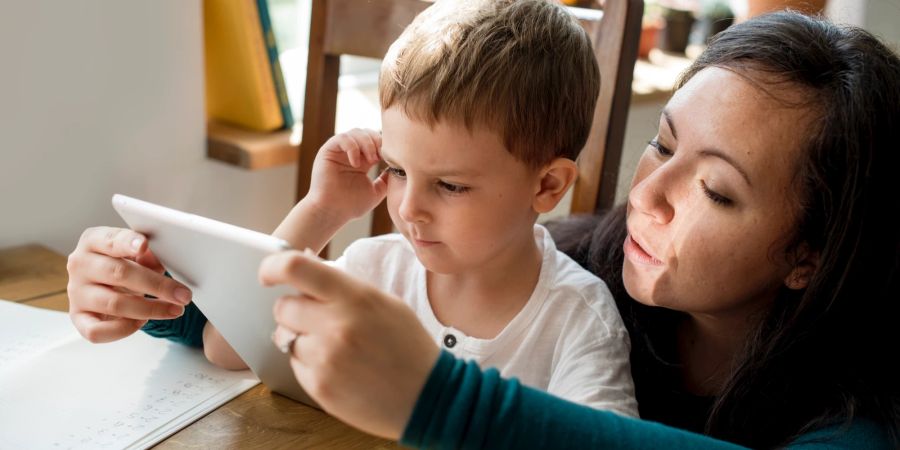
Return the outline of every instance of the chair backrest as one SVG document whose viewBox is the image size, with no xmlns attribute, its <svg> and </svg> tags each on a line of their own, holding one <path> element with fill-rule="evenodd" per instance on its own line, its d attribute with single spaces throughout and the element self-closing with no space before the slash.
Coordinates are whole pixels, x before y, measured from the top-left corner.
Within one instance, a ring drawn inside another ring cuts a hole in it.
<svg viewBox="0 0 900 450">
<path fill-rule="evenodd" d="M 350 55 L 382 59 L 391 45 L 418 13 L 430 6 L 431 2 L 424 0 L 313 0 L 302 136 L 298 166 L 297 200 L 308 193 L 313 162 L 317 151 L 334 133 L 340 56 Z M 574 8 L 569 8 L 579 19 L 591 38 L 601 74 L 601 87 L 590 134 L 578 161 L 579 175 L 574 187 L 571 213 L 585 213 L 611 207 L 614 200 L 631 91 L 632 74 L 637 54 L 644 0 L 606 0 L 603 11 Z M 371 229 L 371 235 L 388 233 L 393 229 L 384 202 L 374 211 Z"/>
</svg>

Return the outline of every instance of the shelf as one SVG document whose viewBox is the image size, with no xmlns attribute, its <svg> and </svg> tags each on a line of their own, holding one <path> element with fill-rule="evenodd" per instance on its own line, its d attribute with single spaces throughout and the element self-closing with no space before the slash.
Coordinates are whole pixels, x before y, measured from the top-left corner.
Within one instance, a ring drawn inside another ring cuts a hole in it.
<svg viewBox="0 0 900 450">
<path fill-rule="evenodd" d="M 219 122 L 208 122 L 207 127 L 207 157 L 232 165 L 249 170 L 256 170 L 296 163 L 298 157 L 301 129 L 299 125 L 290 130 L 282 130 L 271 132 L 260 132 L 247 130 Z"/>
<path fill-rule="evenodd" d="M 302 125 L 296 125 L 293 129 L 270 132 L 250 131 L 218 122 L 209 122 L 207 133 L 207 157 L 248 170 L 257 170 L 295 164 L 298 159 Z M 688 55 L 665 53 L 656 48 L 652 50 L 648 60 L 639 59 L 636 63 L 632 85 L 632 103 L 649 102 L 663 102 L 670 96 L 677 77 L 693 60 L 701 49 L 689 48 Z M 368 86 L 342 89 L 338 95 L 336 126 L 338 132 L 355 127 L 380 129 L 377 85 Z"/>
</svg>

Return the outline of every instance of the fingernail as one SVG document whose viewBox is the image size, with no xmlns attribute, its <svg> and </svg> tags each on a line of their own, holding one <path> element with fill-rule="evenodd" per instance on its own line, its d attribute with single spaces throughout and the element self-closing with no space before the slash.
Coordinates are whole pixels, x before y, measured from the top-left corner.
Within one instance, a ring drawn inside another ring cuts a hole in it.
<svg viewBox="0 0 900 450">
<path fill-rule="evenodd" d="M 184 313 L 184 309 L 182 306 L 174 305 L 170 305 L 168 309 L 169 313 L 174 316 L 180 316 Z"/>
<path fill-rule="evenodd" d="M 183 304 L 188 304 L 191 300 L 191 292 L 187 289 L 179 287 L 174 290 L 174 295 L 177 300 Z"/>
<path fill-rule="evenodd" d="M 131 246 L 134 251 L 138 251 L 141 247 L 143 240 L 142 238 L 136 238 L 131 242 Z"/>
</svg>

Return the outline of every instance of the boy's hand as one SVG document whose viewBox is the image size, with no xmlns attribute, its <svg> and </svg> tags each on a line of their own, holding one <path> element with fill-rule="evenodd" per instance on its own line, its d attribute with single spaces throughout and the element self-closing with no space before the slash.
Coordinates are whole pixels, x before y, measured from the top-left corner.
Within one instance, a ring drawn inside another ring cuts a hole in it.
<svg viewBox="0 0 900 450">
<path fill-rule="evenodd" d="M 87 229 L 82 235 L 75 250 L 69 255 L 67 267 L 69 281 L 67 286 L 70 318 L 82 336 L 92 342 L 109 342 L 128 336 L 139 329 L 150 319 L 172 319 L 182 315 L 186 304 L 190 303 L 191 293 L 186 286 L 164 275 L 163 267 L 147 246 L 147 240 L 145 236 L 128 229 L 99 227 Z M 144 299 L 144 294 L 154 295 L 157 299 Z"/>
<path fill-rule="evenodd" d="M 381 174 L 373 180 L 368 177 L 368 171 L 380 161 L 381 133 L 372 130 L 354 129 L 348 132 L 333 136 L 320 148 L 313 166 L 310 190 L 306 198 L 316 204 L 329 209 L 331 213 L 348 220 L 361 216 L 371 210 L 383 200 L 386 194 L 386 174 Z"/>
</svg>

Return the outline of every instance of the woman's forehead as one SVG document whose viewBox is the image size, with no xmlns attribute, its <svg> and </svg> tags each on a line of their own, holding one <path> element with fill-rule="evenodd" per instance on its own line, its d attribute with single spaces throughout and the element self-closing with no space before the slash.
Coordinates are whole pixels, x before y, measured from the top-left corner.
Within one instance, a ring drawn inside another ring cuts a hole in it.
<svg viewBox="0 0 900 450">
<path fill-rule="evenodd" d="M 765 77 L 756 77 L 717 67 L 710 67 L 700 71 L 675 93 L 665 109 L 669 120 L 661 120 L 661 126 L 673 126 L 678 143 L 699 148 L 708 147 L 720 149 L 746 165 L 751 172 L 766 173 L 774 166 L 788 166 L 791 170 L 796 166 L 801 150 L 805 148 L 810 130 L 810 108 L 796 106 L 804 103 L 802 97 L 805 93 L 794 85 L 786 83 L 767 83 Z"/>
</svg>

